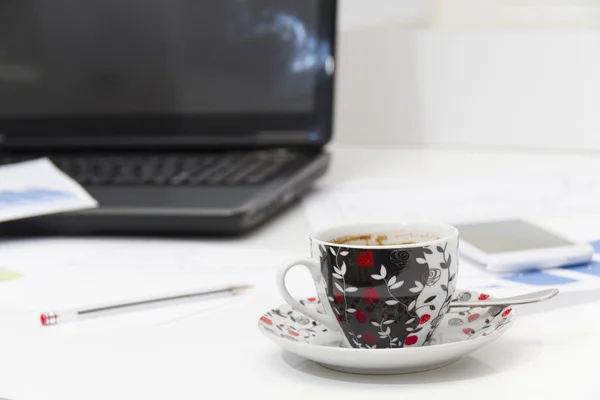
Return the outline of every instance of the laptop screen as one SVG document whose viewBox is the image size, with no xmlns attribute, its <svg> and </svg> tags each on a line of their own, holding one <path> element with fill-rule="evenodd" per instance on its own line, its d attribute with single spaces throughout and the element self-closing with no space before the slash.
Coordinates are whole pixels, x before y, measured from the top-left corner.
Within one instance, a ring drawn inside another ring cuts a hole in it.
<svg viewBox="0 0 600 400">
<path fill-rule="evenodd" d="M 255 121 L 287 117 L 306 122 L 317 112 L 323 73 L 331 75 L 332 41 L 324 36 L 321 0 L 85 0 L 5 0 L 0 3 L 0 128 L 19 131 L 21 127 L 1 122 L 19 121 L 26 126 L 29 121 L 62 122 L 100 122 L 109 129 L 111 120 L 117 126 L 126 120 L 165 119 L 177 122 L 176 131 L 196 127 L 198 131 L 207 120 L 218 131 L 218 118 L 247 117 Z"/>
</svg>

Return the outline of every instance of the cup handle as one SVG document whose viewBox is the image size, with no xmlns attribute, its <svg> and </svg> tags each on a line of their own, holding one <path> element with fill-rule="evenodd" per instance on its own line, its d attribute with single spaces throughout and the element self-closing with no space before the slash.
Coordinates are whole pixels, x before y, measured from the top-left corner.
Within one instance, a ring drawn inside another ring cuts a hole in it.
<svg viewBox="0 0 600 400">
<path fill-rule="evenodd" d="M 282 264 L 277 273 L 277 285 L 280 293 L 287 303 L 297 310 L 334 331 L 338 329 L 336 317 L 320 313 L 316 310 L 303 305 L 290 294 L 285 284 L 285 278 L 289 270 L 293 267 L 299 265 L 305 266 L 309 270 L 314 282 L 318 282 L 320 279 L 320 265 L 316 260 L 309 258 L 301 258 L 288 261 Z"/>
</svg>

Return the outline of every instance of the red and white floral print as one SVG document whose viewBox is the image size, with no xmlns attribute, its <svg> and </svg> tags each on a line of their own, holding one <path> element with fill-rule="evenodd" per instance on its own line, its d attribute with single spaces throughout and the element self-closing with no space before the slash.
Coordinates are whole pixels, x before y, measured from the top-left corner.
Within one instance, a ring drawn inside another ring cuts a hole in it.
<svg viewBox="0 0 600 400">
<path fill-rule="evenodd" d="M 356 264 L 360 267 L 370 267 L 374 264 L 373 255 L 371 251 L 362 251 L 357 255 L 356 260 Z"/>
<path fill-rule="evenodd" d="M 438 345 L 491 336 L 508 328 L 514 319 L 514 311 L 509 306 L 499 310 L 494 310 L 489 307 L 476 307 L 467 312 L 451 309 L 443 318 L 434 334 L 430 345 Z M 272 310 L 259 318 L 259 328 L 271 334 L 295 342 L 310 344 L 338 343 L 336 332 L 330 331 L 319 323 L 292 309 L 289 305 L 285 304 Z M 364 349 L 376 349 L 378 341 L 384 339 L 389 343 L 387 347 L 415 347 L 419 341 L 419 334 L 410 334 L 405 338 L 403 343 L 398 343 L 398 338 L 391 336 L 391 330 L 386 329 L 395 321 L 385 319 L 371 322 L 377 329 L 377 336 L 370 333 L 357 334 L 356 339 Z M 455 299 L 467 293 L 473 298 L 479 298 L 480 294 L 475 292 L 460 291 L 456 294 Z M 418 321 L 425 320 L 426 324 L 434 318 L 429 314 L 423 314 Z M 306 299 L 306 304 L 311 307 L 317 307 L 319 301 L 311 302 Z M 341 316 L 337 316 L 341 321 Z"/>
</svg>

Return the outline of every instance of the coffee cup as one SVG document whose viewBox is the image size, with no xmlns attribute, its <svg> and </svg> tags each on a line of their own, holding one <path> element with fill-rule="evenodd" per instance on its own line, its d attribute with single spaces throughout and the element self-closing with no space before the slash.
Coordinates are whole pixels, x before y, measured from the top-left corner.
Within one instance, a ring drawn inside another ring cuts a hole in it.
<svg viewBox="0 0 600 400">
<path fill-rule="evenodd" d="M 312 257 L 290 260 L 281 265 L 277 275 L 277 282 L 280 293 L 287 302 L 298 311 L 338 333 L 343 346 L 364 349 L 401 348 L 422 346 L 430 343 L 434 332 L 447 312 L 456 286 L 458 267 L 458 230 L 450 225 L 409 223 L 367 224 L 337 227 L 313 233 L 310 237 Z M 287 273 L 292 267 L 301 265 L 309 268 L 322 308 L 321 312 L 303 305 L 292 296 L 286 288 L 285 279 Z"/>
</svg>

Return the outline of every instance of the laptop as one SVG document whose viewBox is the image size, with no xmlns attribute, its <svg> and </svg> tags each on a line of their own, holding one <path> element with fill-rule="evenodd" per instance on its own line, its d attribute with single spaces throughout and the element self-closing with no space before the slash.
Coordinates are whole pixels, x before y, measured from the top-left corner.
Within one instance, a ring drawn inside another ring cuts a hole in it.
<svg viewBox="0 0 600 400">
<path fill-rule="evenodd" d="M 45 157 L 83 185 L 100 204 L 96 209 L 25 219 L 0 225 L 3 232 L 31 234 L 122 234 L 243 233 L 255 228 L 297 201 L 326 170 L 330 159 L 324 148 L 332 136 L 336 2 L 332 0 L 93 0 L 82 1 L 5 0 L 0 3 L 0 165 Z"/>
</svg>

